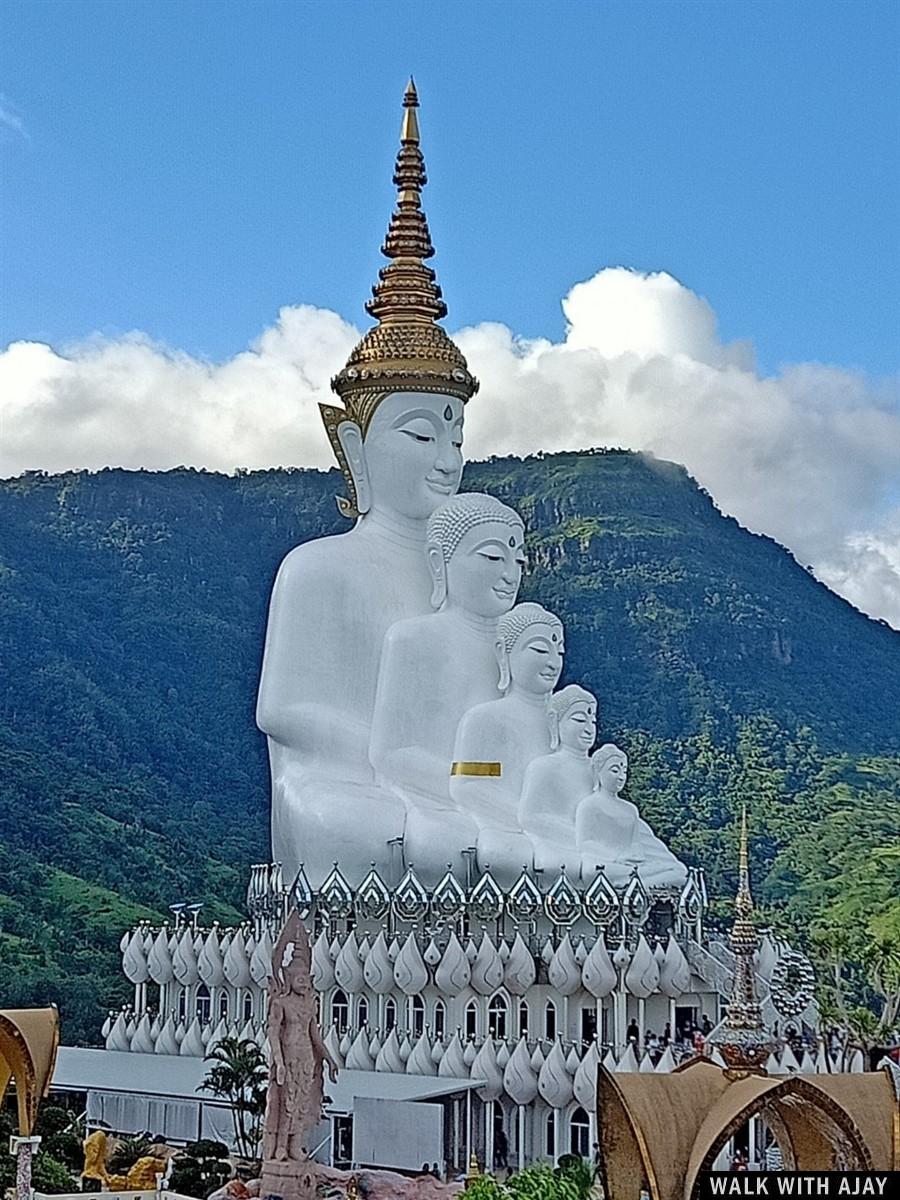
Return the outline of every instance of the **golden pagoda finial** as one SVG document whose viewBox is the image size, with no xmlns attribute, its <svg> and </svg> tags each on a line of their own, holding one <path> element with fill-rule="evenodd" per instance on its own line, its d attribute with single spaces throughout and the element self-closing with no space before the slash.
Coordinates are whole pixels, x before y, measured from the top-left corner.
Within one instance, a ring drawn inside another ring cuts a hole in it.
<svg viewBox="0 0 900 1200">
<path fill-rule="evenodd" d="M 418 96 L 413 77 L 411 76 L 405 91 L 403 101 L 404 112 L 400 137 L 402 143 L 409 142 L 419 144 L 420 136 L 416 111 L 419 106 Z"/>
<path fill-rule="evenodd" d="M 422 392 L 453 396 L 465 402 L 478 390 L 478 383 L 469 371 L 465 358 L 438 322 L 448 312 L 434 273 L 425 263 L 434 253 L 427 221 L 421 206 L 421 192 L 427 182 L 417 115 L 420 100 L 412 77 L 404 92 L 400 142 L 393 179 L 397 189 L 397 199 L 381 252 L 391 261 L 381 271 L 365 310 L 378 322 L 355 347 L 345 367 L 330 382 L 345 408 L 319 405 L 326 429 L 350 492 L 350 500 L 338 500 L 342 512 L 349 517 L 359 516 L 352 478 L 337 432 L 343 421 L 356 424 L 364 437 L 378 404 L 392 392 Z"/>
</svg>

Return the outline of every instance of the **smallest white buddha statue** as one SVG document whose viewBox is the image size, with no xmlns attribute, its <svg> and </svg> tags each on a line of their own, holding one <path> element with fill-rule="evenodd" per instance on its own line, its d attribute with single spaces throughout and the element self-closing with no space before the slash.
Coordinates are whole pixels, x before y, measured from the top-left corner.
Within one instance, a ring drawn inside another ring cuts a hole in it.
<svg viewBox="0 0 900 1200">
<path fill-rule="evenodd" d="M 407 809 L 403 854 L 425 883 L 436 882 L 450 863 L 461 868 L 460 852 L 475 845 L 476 827 L 451 799 L 449 785 L 456 730 L 464 712 L 496 695 L 497 668 L 495 649 L 498 619 L 514 605 L 524 565 L 524 526 L 518 514 L 491 495 L 465 492 L 448 501 L 429 517 L 426 533 L 426 556 L 433 587 L 431 600 L 434 613 L 397 622 L 385 634 L 370 742 L 370 759 L 378 781 L 403 798 Z"/>
<path fill-rule="evenodd" d="M 518 807 L 526 768 L 534 758 L 551 751 L 548 701 L 563 668 L 564 634 L 560 619 L 536 603 L 521 603 L 499 619 L 495 646 L 500 696 L 469 710 L 462 718 L 457 731 L 449 793 L 461 810 L 469 814 L 478 826 L 477 855 L 480 869 L 489 868 L 500 886 L 512 886 L 524 866 L 532 864 L 532 845 L 518 825 Z"/>
<path fill-rule="evenodd" d="M 575 816 L 580 801 L 591 792 L 594 780 L 589 755 L 597 736 L 597 702 L 595 697 L 581 686 L 572 684 L 551 695 L 548 703 L 551 752 L 533 759 L 526 770 L 519 807 L 519 824 L 534 846 L 534 869 L 555 872 L 563 865 L 573 866 L 576 858 L 575 831 Z"/>
<path fill-rule="evenodd" d="M 592 792 L 579 803 L 575 819 L 577 846 L 582 882 L 591 882 L 602 864 L 612 886 L 621 887 L 627 883 L 635 866 L 645 887 L 682 887 L 687 877 L 687 870 L 640 816 L 637 807 L 620 795 L 627 781 L 628 759 L 624 751 L 608 742 L 597 750 L 591 760 L 594 785 Z"/>
</svg>

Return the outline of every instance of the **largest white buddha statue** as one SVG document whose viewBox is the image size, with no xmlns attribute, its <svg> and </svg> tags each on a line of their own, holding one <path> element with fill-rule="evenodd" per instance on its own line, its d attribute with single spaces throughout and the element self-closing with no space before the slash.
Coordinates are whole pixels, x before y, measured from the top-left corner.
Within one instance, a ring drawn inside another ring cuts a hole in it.
<svg viewBox="0 0 900 1200">
<path fill-rule="evenodd" d="M 405 95 L 400 147 L 394 178 L 399 196 L 383 249 L 390 262 L 382 271 L 366 309 L 379 323 L 365 335 L 331 385 L 344 405 L 321 405 L 322 417 L 349 494 L 338 501 L 342 513 L 355 522 L 348 532 L 302 544 L 289 553 L 280 567 L 272 593 L 257 712 L 258 724 L 268 737 L 273 802 L 272 851 L 289 879 L 303 862 L 312 886 L 320 885 L 336 857 L 352 884 L 363 876 L 372 858 L 385 870 L 390 858 L 388 843 L 402 835 L 406 809 L 398 795 L 376 783 L 368 753 L 383 635 L 396 621 L 429 613 L 432 587 L 425 552 L 427 518 L 458 490 L 463 464 L 461 452 L 464 404 L 478 389 L 461 353 L 437 322 L 447 312 L 433 271 L 424 264 L 434 251 L 419 196 L 426 179 L 419 141 L 416 92 L 411 83 Z"/>
</svg>

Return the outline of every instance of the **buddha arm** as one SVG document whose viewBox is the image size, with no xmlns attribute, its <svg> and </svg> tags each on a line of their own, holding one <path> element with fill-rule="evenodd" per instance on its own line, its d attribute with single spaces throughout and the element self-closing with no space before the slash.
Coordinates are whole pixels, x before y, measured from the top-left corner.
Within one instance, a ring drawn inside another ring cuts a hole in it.
<svg viewBox="0 0 900 1200">
<path fill-rule="evenodd" d="M 330 761 L 345 757 L 348 745 L 367 745 L 370 731 L 365 724 L 351 717 L 345 712 L 321 703 L 278 703 L 261 686 L 257 710 L 257 725 L 267 736 L 284 746 L 314 758 Z"/>
<path fill-rule="evenodd" d="M 548 762 L 554 756 L 548 755 L 533 760 L 526 769 L 518 811 L 518 825 L 527 833 L 533 832 L 543 834 L 548 824 L 546 810 L 553 794 L 552 786 L 552 764 L 548 769 Z"/>
<path fill-rule="evenodd" d="M 481 827 L 499 823 L 505 826 L 516 825 L 519 795 L 511 795 L 508 783 L 509 763 L 500 761 L 503 756 L 503 743 L 496 722 L 488 711 L 491 705 L 480 705 L 463 715 L 458 728 L 453 755 L 453 763 L 463 764 L 463 770 L 450 778 L 449 788 L 451 797 L 460 808 L 471 815 Z M 482 764 L 497 763 L 500 769 L 500 775 L 465 774 L 465 764 Z"/>
<path fill-rule="evenodd" d="M 599 848 L 599 839 L 597 831 L 600 816 L 595 795 L 591 794 L 583 799 L 577 806 L 575 821 L 576 843 L 578 851 L 590 855 L 594 853 L 594 847 Z"/>
<path fill-rule="evenodd" d="M 364 680 L 351 678 L 349 670 L 341 672 L 339 662 L 354 657 L 345 644 L 335 644 L 333 615 L 327 611 L 329 590 L 322 579 L 317 584 L 302 554 L 308 547 L 302 546 L 289 554 L 280 568 L 272 593 L 257 707 L 257 723 L 260 729 L 276 742 L 303 755 L 329 761 L 345 759 L 348 746 L 367 746 L 369 729 L 359 718 L 359 706 L 352 703 L 357 693 L 367 691 Z M 364 670 L 357 661 L 357 670 Z"/>
<path fill-rule="evenodd" d="M 373 765 L 377 773 L 389 781 L 436 798 L 447 796 L 449 787 L 449 763 L 419 746 L 402 746 L 382 751 L 373 758 Z"/>
<path fill-rule="evenodd" d="M 385 639 L 380 665 L 369 755 L 374 772 L 388 782 L 439 798 L 448 796 L 450 764 L 448 750 L 445 761 L 433 747 L 440 745 L 440 714 L 435 712 L 435 694 L 440 694 L 431 669 L 423 669 L 421 653 L 421 627 L 417 621 L 403 621 L 391 629 Z"/>
</svg>

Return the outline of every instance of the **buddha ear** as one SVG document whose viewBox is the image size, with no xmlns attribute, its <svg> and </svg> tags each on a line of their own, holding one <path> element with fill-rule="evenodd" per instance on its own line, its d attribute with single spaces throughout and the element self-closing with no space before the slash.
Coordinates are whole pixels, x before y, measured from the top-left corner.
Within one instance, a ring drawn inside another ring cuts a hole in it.
<svg viewBox="0 0 900 1200">
<path fill-rule="evenodd" d="M 431 601 L 432 607 L 436 610 L 441 609 L 447 598 L 447 589 L 446 566 L 441 547 L 434 543 L 429 543 L 426 548 L 427 563 L 432 580 L 432 588 Z"/>
<path fill-rule="evenodd" d="M 495 655 L 499 668 L 499 673 L 498 690 L 504 693 L 509 689 L 511 682 L 511 676 L 509 662 L 509 654 L 506 648 L 505 642 L 499 637 L 494 644 Z"/>
<path fill-rule="evenodd" d="M 550 745 L 551 751 L 555 751 L 560 746 L 560 739 L 559 716 L 555 711 L 551 710 L 548 713 L 548 720 L 550 735 Z"/>
<path fill-rule="evenodd" d="M 592 782 L 592 791 L 598 791 L 600 783 L 600 771 L 599 750 L 595 750 L 590 756 L 590 762 Z"/>
<path fill-rule="evenodd" d="M 340 423 L 337 430 L 337 436 L 344 454 L 345 460 L 351 474 L 357 509 L 361 516 L 371 509 L 371 489 L 365 454 L 363 434 L 357 422 L 347 420 Z"/>
</svg>

